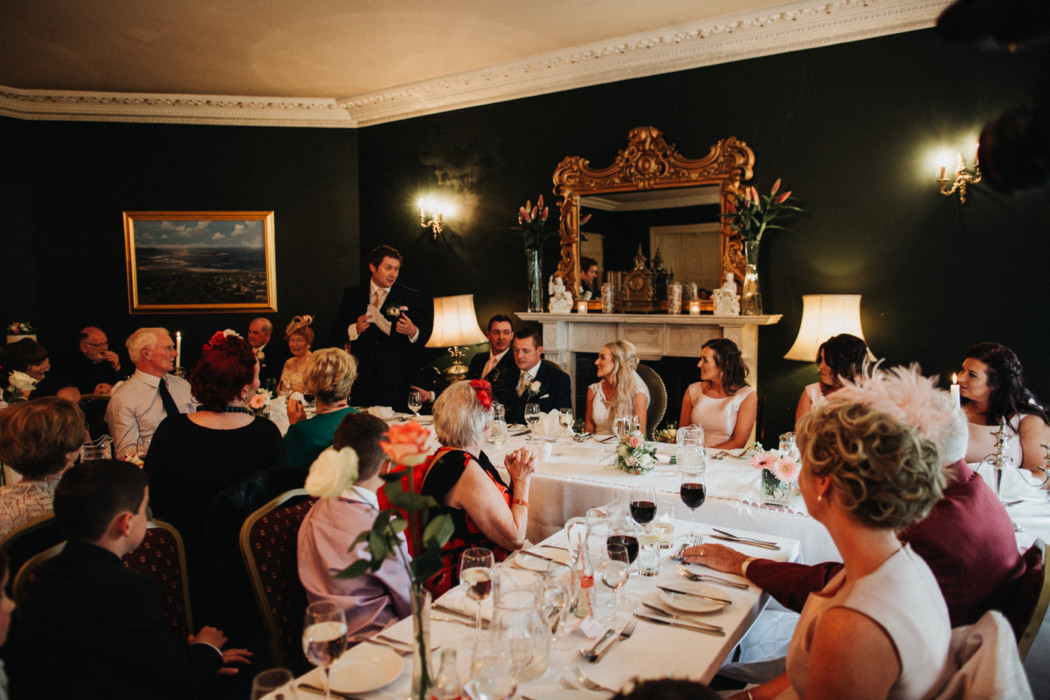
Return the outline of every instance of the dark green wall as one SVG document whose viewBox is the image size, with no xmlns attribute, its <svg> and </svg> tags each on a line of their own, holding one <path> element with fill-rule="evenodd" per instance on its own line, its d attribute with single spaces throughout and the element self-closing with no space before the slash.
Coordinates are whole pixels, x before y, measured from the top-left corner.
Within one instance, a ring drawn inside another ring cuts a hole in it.
<svg viewBox="0 0 1050 700">
<path fill-rule="evenodd" d="M 730 135 L 744 139 L 756 152 L 756 185 L 764 191 L 781 176 L 808 210 L 789 232 L 774 232 L 763 241 L 761 268 L 766 309 L 785 316 L 780 325 L 762 330 L 759 369 L 763 391 L 768 396 L 767 433 L 788 429 L 801 387 L 817 377 L 812 365 L 781 360 L 798 328 L 803 293 L 862 293 L 864 326 L 873 350 L 893 363 L 919 361 L 929 373 L 952 371 L 968 344 L 996 339 L 1017 349 L 1039 396 L 1050 399 L 1050 361 L 1045 356 L 1043 267 L 1050 254 L 1050 205 L 1046 191 L 1008 199 L 979 184 L 966 207 L 937 193 L 930 156 L 940 144 L 963 148 L 987 119 L 1026 99 L 1040 64 L 1037 56 L 990 54 L 939 42 L 929 30 L 520 100 L 353 130 L 0 121 L 0 210 L 5 254 L 0 279 L 0 320 L 29 319 L 41 326 L 41 340 L 54 348 L 86 322 L 101 323 L 115 339 L 142 325 L 158 323 L 181 329 L 197 343 L 218 327 L 245 328 L 248 316 L 128 316 L 121 216 L 122 210 L 273 209 L 276 215 L 279 327 L 295 314 L 314 312 L 323 338 L 343 287 L 361 278 L 360 254 L 385 241 L 405 252 L 402 281 L 435 296 L 473 292 L 480 317 L 523 309 L 525 276 L 521 241 L 508 232 L 518 206 L 542 193 L 550 199 L 554 167 L 567 155 L 583 155 L 597 167 L 609 165 L 632 127 L 653 124 L 688 157 L 702 156 L 713 142 Z M 419 228 L 414 199 L 429 190 L 454 194 L 462 211 L 437 242 Z M 557 247 L 546 254 L 547 273 L 555 268 Z"/>
</svg>

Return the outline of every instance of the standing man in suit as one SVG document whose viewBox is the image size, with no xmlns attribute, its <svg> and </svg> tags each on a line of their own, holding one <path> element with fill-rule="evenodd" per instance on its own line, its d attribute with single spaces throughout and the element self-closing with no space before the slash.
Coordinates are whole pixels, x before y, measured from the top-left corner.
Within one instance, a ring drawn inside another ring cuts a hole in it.
<svg viewBox="0 0 1050 700">
<path fill-rule="evenodd" d="M 381 245 L 372 251 L 369 257 L 370 280 L 366 283 L 345 289 L 331 332 L 332 343 L 338 347 L 349 345 L 348 349 L 358 361 L 358 378 L 352 389 L 350 403 L 357 406 L 385 405 L 407 413 L 407 398 L 411 380 L 418 369 L 420 352 L 430 336 L 432 324 L 432 305 L 417 291 L 396 283 L 402 262 L 402 255 L 391 246 Z"/>
<path fill-rule="evenodd" d="M 553 409 L 571 408 L 571 384 L 569 376 L 553 363 L 542 359 L 543 348 L 541 338 L 541 330 L 537 327 L 528 327 L 517 332 L 514 337 L 513 348 L 514 361 L 519 372 L 514 394 L 508 398 L 509 402 L 505 404 L 508 423 L 524 423 L 524 408 L 527 403 L 538 403 L 542 412 L 546 413 Z"/>
</svg>

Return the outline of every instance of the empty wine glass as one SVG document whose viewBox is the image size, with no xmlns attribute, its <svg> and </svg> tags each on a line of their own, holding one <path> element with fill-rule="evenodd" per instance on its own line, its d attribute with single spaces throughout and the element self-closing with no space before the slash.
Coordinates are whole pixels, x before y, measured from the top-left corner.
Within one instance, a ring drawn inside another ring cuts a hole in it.
<svg viewBox="0 0 1050 700">
<path fill-rule="evenodd" d="M 293 385 L 291 380 L 281 380 L 280 385 L 280 395 L 287 398 L 294 392 Z"/>
<path fill-rule="evenodd" d="M 151 442 L 151 437 L 140 436 L 137 441 L 136 446 L 136 453 L 139 460 L 144 461 L 148 453 Z"/>
<path fill-rule="evenodd" d="M 690 509 L 691 515 L 691 523 L 695 524 L 695 509 L 703 505 L 706 499 L 706 485 L 704 472 L 700 471 L 694 471 L 690 472 L 684 471 L 681 474 L 680 496 L 683 503 Z"/>
<path fill-rule="evenodd" d="M 423 403 L 422 397 L 422 393 L 418 391 L 411 391 L 408 395 L 407 405 L 414 415 L 417 420 L 419 416 L 419 411 L 422 407 Z"/>
<path fill-rule="evenodd" d="M 490 595 L 492 587 L 491 570 L 495 563 L 493 552 L 486 548 L 469 548 L 462 553 L 460 563 L 460 582 L 464 585 L 467 596 L 476 602 L 476 630 L 480 632 L 481 628 L 481 613 L 482 601 Z"/>
<path fill-rule="evenodd" d="M 323 600 L 312 603 L 307 607 L 303 628 L 303 644 L 304 654 L 311 663 L 323 669 L 325 696 L 330 699 L 329 675 L 331 666 L 346 649 L 347 626 L 343 607 L 331 601 Z"/>
<path fill-rule="evenodd" d="M 271 668 L 258 673 L 253 679 L 251 689 L 251 700 L 259 700 L 272 692 L 281 688 L 294 680 L 294 676 L 290 670 L 285 668 Z"/>
<path fill-rule="evenodd" d="M 627 546 L 617 543 L 607 542 L 603 557 L 600 566 L 602 584 L 614 590 L 612 605 L 619 610 L 626 610 L 626 602 L 622 590 L 629 577 L 630 559 Z"/>
<path fill-rule="evenodd" d="M 512 697 L 516 690 L 518 682 L 514 666 L 514 661 L 509 642 L 497 638 L 494 634 L 477 637 L 474 644 L 471 672 L 472 697 L 482 700 L 501 700 Z"/>
</svg>

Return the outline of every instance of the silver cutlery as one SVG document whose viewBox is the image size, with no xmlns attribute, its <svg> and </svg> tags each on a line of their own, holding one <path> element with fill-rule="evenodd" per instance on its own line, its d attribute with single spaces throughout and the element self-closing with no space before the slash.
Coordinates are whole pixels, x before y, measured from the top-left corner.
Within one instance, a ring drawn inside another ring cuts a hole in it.
<svg viewBox="0 0 1050 700">
<path fill-rule="evenodd" d="M 413 653 L 413 649 L 401 643 L 397 643 L 374 637 L 365 640 L 367 642 L 378 645 L 387 647 L 393 650 L 401 656 L 406 656 Z"/>
<path fill-rule="evenodd" d="M 326 695 L 325 689 L 321 687 L 306 683 L 301 683 L 295 686 L 296 690 L 303 689 L 322 695 Z M 327 692 L 333 697 L 345 700 L 357 700 L 357 696 L 350 695 L 330 688 Z M 277 697 L 281 697 L 279 694 Z"/>
<path fill-rule="evenodd" d="M 521 555 L 530 556 L 551 562 L 565 567 L 566 563 L 556 558 L 545 555 L 529 550 L 518 550 Z"/>
<path fill-rule="evenodd" d="M 724 637 L 725 633 L 720 629 L 710 629 L 692 624 L 685 623 L 677 620 L 664 617 L 653 616 L 637 612 L 632 614 L 637 618 L 650 622 L 689 630 L 716 636 Z"/>
<path fill-rule="evenodd" d="M 588 661 L 596 663 L 619 641 L 628 639 L 635 631 L 637 622 L 633 619 L 628 621 L 617 637 L 613 638 L 594 658 L 589 658 Z"/>
<path fill-rule="evenodd" d="M 780 549 L 779 545 L 773 541 L 767 541 L 749 537 L 739 536 L 729 532 L 721 530 L 717 528 L 711 528 L 717 533 L 729 539 L 758 546 L 764 545 Z M 715 537 L 715 535 L 710 536 Z"/>
<path fill-rule="evenodd" d="M 595 441 L 598 442 L 603 443 L 607 443 L 617 438 L 617 436 L 616 435 L 612 435 L 607 437 L 601 438 L 595 438 Z"/>
<path fill-rule="evenodd" d="M 437 611 L 463 619 L 473 625 L 475 624 L 475 615 L 461 611 L 440 603 L 435 603 L 431 606 L 433 610 Z M 489 621 L 483 618 L 483 623 L 487 623 Z"/>
<path fill-rule="evenodd" d="M 584 674 L 578 666 L 574 669 L 577 682 L 588 690 L 601 692 L 616 693 L 616 690 L 603 686 L 597 683 Z"/>
<path fill-rule="evenodd" d="M 599 640 L 589 649 L 581 649 L 580 654 L 586 658 L 589 658 L 595 656 L 600 646 L 616 632 L 613 628 L 609 628 Z"/>
<path fill-rule="evenodd" d="M 691 580 L 696 581 L 711 582 L 729 586 L 744 590 L 749 589 L 749 585 L 733 581 L 712 575 L 695 573 L 687 569 L 679 564 L 677 568 L 680 573 Z"/>
<path fill-rule="evenodd" d="M 654 605 L 643 602 L 644 606 L 652 610 L 659 615 L 665 617 L 682 620 L 697 626 L 708 628 L 714 631 L 724 631 L 722 627 L 702 622 L 694 619 L 694 618 L 676 614 Z"/>
<path fill-rule="evenodd" d="M 782 548 L 778 545 L 762 543 L 743 539 L 718 535 L 709 535 L 710 538 L 737 544 L 751 546 L 766 549 L 779 551 Z"/>
<path fill-rule="evenodd" d="M 431 614 L 430 620 L 435 621 L 460 624 L 474 629 L 477 623 L 463 618 L 449 617 L 439 615 L 435 615 Z M 487 629 L 489 624 L 483 620 L 481 625 L 482 629 Z"/>
<path fill-rule="evenodd" d="M 706 600 L 724 605 L 731 605 L 732 601 L 725 599 L 681 590 L 669 587 L 657 585 L 657 588 L 667 592 Z"/>
</svg>

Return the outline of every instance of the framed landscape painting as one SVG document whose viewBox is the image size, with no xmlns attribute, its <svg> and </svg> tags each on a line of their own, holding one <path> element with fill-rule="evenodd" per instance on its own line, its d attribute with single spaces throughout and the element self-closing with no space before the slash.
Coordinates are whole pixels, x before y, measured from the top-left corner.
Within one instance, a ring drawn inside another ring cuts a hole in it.
<svg viewBox="0 0 1050 700">
<path fill-rule="evenodd" d="M 128 276 L 129 308 L 131 313 L 266 311 L 277 312 L 273 212 L 216 212 L 198 211 L 176 212 L 141 212 L 125 211 L 124 216 L 125 241 Z"/>
</svg>

